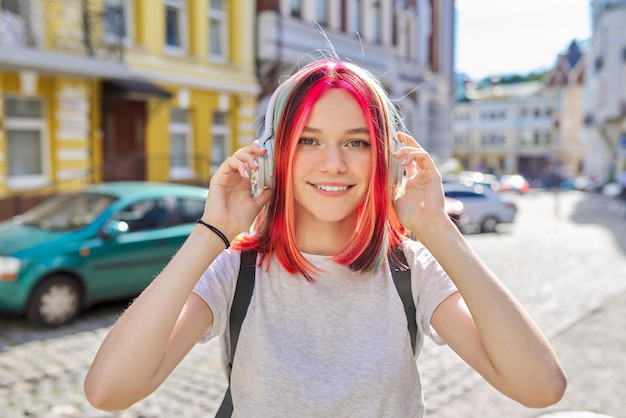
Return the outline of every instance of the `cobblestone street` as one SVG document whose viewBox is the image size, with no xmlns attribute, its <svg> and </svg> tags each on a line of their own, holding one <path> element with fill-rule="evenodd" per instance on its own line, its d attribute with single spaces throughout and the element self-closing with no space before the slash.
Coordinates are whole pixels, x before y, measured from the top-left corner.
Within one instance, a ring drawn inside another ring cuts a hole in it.
<svg viewBox="0 0 626 418">
<path fill-rule="evenodd" d="M 515 224 L 502 228 L 498 234 L 478 234 L 466 236 L 471 245 L 518 298 L 550 339 L 554 339 L 601 308 L 611 299 L 626 292 L 626 210 L 623 203 L 598 195 L 579 192 L 534 192 L 523 196 L 512 196 L 520 209 Z M 83 397 L 82 381 L 101 341 L 125 304 L 113 304 L 96 308 L 70 326 L 52 330 L 31 328 L 22 320 L 0 316 L 0 418 L 38 417 L 53 418 L 86 417 L 153 418 L 172 417 L 211 417 L 219 404 L 227 385 L 219 361 L 219 343 L 215 340 L 197 346 L 156 393 L 125 411 L 117 413 L 107 413 L 91 408 Z M 481 378 L 453 354 L 449 348 L 436 346 L 428 340 L 419 360 L 428 417 L 468 417 L 467 412 L 457 414 L 448 407 L 482 382 Z M 526 411 L 510 417 L 537 416 Z M 626 410 L 626 399 L 622 396 L 620 406 L 622 411 Z M 624 332 L 623 327 L 614 331 Z"/>
</svg>

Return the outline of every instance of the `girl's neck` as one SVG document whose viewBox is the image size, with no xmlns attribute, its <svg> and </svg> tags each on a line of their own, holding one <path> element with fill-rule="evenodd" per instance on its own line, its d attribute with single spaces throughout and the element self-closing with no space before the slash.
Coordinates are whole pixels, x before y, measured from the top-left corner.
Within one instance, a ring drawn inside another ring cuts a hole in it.
<svg viewBox="0 0 626 418">
<path fill-rule="evenodd" d="M 296 239 L 299 250 L 305 253 L 319 255 L 335 255 L 345 248 L 352 237 L 354 233 L 355 223 L 347 220 L 335 222 L 314 221 L 310 220 L 297 222 L 296 227 Z"/>
</svg>

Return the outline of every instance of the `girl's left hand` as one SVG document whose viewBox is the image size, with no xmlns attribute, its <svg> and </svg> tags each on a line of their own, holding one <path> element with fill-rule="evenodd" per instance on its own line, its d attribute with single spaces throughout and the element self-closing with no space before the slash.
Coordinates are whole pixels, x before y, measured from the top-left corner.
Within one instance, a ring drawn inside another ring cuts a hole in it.
<svg viewBox="0 0 626 418">
<path fill-rule="evenodd" d="M 442 177 L 429 154 L 423 149 L 415 139 L 405 133 L 398 133 L 398 140 L 404 143 L 404 147 L 397 151 L 393 157 L 400 160 L 406 171 L 406 180 L 404 188 L 404 194 L 394 202 L 397 213 L 401 223 L 412 231 L 418 238 L 422 227 L 443 217 L 448 218 L 445 208 L 444 194 L 442 184 Z"/>
</svg>

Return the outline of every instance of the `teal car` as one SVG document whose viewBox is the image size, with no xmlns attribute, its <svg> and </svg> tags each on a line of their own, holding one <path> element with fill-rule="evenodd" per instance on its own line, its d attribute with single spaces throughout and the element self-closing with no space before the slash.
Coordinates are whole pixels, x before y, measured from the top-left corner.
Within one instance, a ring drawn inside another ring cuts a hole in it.
<svg viewBox="0 0 626 418">
<path fill-rule="evenodd" d="M 95 184 L 78 192 L 57 195 L 15 218 L 0 223 L 0 312 L 24 316 L 35 325 L 56 326 L 69 322 L 95 302 L 128 298 L 138 295 L 156 276 L 186 239 L 203 213 L 207 188 L 167 183 L 129 182 Z"/>
</svg>

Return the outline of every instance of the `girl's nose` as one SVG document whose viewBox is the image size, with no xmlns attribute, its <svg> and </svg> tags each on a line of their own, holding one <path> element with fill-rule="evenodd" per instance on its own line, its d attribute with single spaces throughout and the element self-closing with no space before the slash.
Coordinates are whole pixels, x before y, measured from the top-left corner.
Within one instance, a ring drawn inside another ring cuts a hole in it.
<svg viewBox="0 0 626 418">
<path fill-rule="evenodd" d="M 328 146 L 322 156 L 323 160 L 320 164 L 321 166 L 321 170 L 332 173 L 342 173 L 346 171 L 347 167 L 344 159 L 342 147 L 338 146 Z"/>
</svg>

